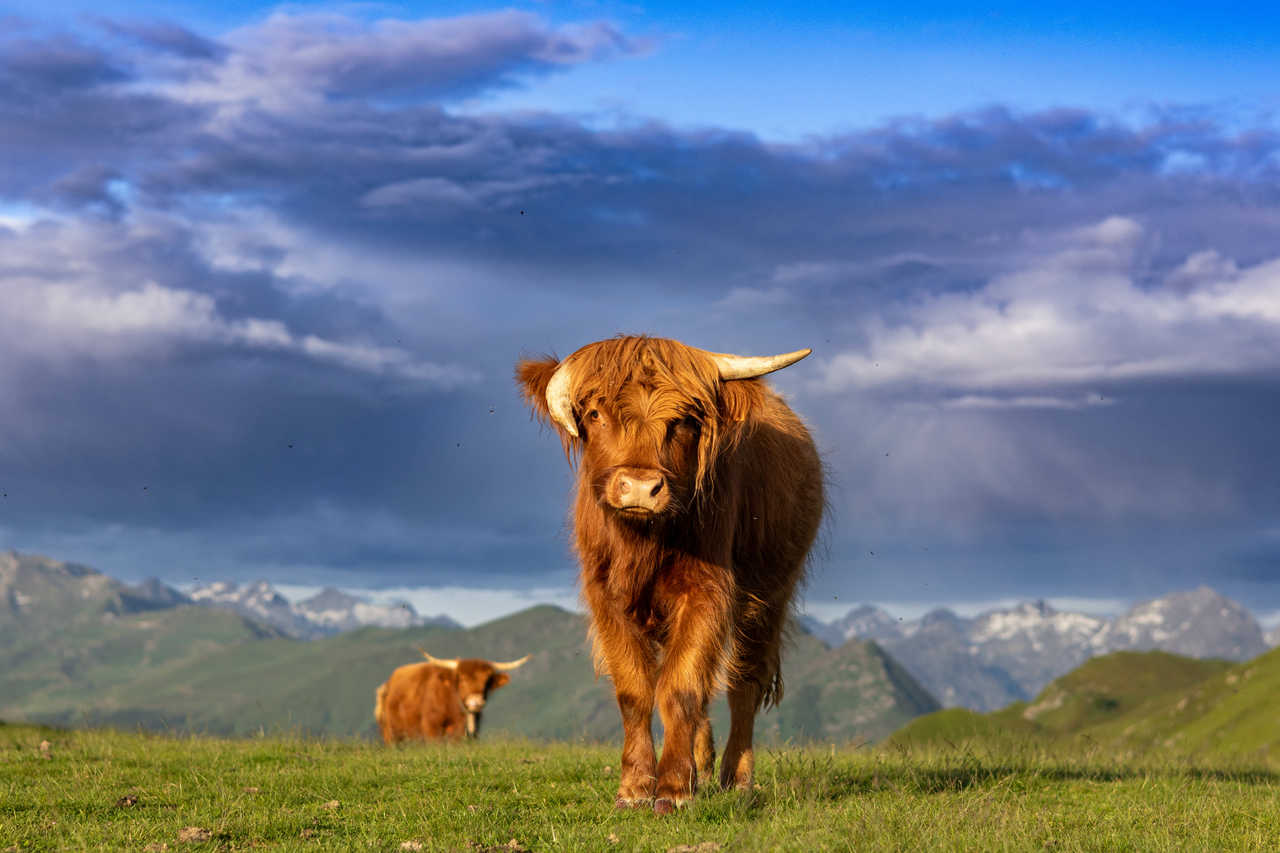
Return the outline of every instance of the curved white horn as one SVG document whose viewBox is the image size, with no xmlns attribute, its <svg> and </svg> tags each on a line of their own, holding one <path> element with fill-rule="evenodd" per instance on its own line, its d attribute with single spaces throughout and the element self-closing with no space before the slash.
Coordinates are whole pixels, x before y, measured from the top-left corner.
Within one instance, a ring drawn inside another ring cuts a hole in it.
<svg viewBox="0 0 1280 853">
<path fill-rule="evenodd" d="M 572 436 L 577 437 L 578 431 L 574 422 L 572 407 L 571 387 L 572 381 L 572 371 L 568 364 L 568 359 L 564 359 L 553 374 L 546 389 L 546 396 L 549 412 L 553 420 L 562 427 Z"/>
<path fill-rule="evenodd" d="M 784 368 L 804 358 L 813 351 L 809 348 L 788 353 L 764 357 L 752 356 L 741 356 L 729 354 L 708 353 L 713 357 L 722 380 L 748 379 L 758 377 Z"/>
<path fill-rule="evenodd" d="M 527 654 L 522 658 L 514 661 L 506 662 L 491 662 L 495 670 L 506 671 L 517 669 L 525 663 L 531 658 L 531 654 Z"/>
<path fill-rule="evenodd" d="M 441 659 L 433 657 L 421 647 L 417 647 L 418 649 L 430 663 L 449 669 L 457 669 L 459 663 L 459 659 Z"/>
</svg>

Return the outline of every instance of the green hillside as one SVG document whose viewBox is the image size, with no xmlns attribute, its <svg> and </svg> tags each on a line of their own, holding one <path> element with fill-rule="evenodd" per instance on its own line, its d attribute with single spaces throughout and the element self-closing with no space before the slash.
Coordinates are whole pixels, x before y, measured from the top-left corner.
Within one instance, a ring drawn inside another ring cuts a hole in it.
<svg viewBox="0 0 1280 853">
<path fill-rule="evenodd" d="M 278 636 L 277 631 L 228 611 L 190 606 L 142 611 L 126 586 L 89 568 L 33 556 L 4 553 L 0 555 L 0 718 L 37 718 L 58 722 L 73 722 L 85 717 L 108 719 L 122 707 L 113 697 L 120 687 L 132 684 L 142 672 L 178 672 L 216 651 L 244 643 L 254 643 Z"/>
<path fill-rule="evenodd" d="M 1047 745 L 1085 744 L 1118 753 L 1155 753 L 1188 757 L 1229 756 L 1253 760 L 1280 761 L 1280 652 L 1280 648 L 1243 664 L 1190 659 L 1159 652 L 1121 652 L 1094 659 L 1047 686 L 1032 703 L 1021 703 L 988 715 L 955 709 L 920 717 L 893 734 L 890 743 L 905 747 L 918 747 L 994 745 L 1014 738 Z"/>
<path fill-rule="evenodd" d="M 189 607 L 103 618 L 101 610 L 73 632 L 47 635 L 38 648 L 0 646 L 0 672 L 4 672 L 0 718 L 68 725 L 110 725 L 224 734 L 284 732 L 374 737 L 373 692 L 396 666 L 420 660 L 418 645 L 441 657 L 532 658 L 491 700 L 483 721 L 484 732 L 547 739 L 617 740 L 621 726 L 608 679 L 594 678 L 583 616 L 543 605 L 469 630 L 440 628 L 366 629 L 312 641 L 294 640 L 267 632 L 226 611 Z M 758 728 L 762 742 L 881 739 L 908 719 L 938 708 L 930 696 L 874 644 L 854 642 L 830 650 L 810 635 L 798 634 L 788 647 L 786 658 L 787 696 L 780 707 L 760 717 Z M 723 698 L 713 707 L 713 721 L 722 739 L 727 732 L 727 711 Z"/>
<path fill-rule="evenodd" d="M 1048 685 L 1021 713 L 1024 718 L 1051 732 L 1073 733 L 1124 717 L 1171 691 L 1182 691 L 1232 667 L 1228 661 L 1195 659 L 1158 651 L 1134 652 L 1125 651 L 1094 658 Z"/>
<path fill-rule="evenodd" d="M 1223 668 L 1202 681 L 1165 691 L 1128 714 L 1095 727 L 1096 736 L 1140 748 L 1163 749 L 1190 755 L 1209 753 L 1256 757 L 1280 758 L 1280 666 L 1280 648 L 1248 662 Z"/>
</svg>

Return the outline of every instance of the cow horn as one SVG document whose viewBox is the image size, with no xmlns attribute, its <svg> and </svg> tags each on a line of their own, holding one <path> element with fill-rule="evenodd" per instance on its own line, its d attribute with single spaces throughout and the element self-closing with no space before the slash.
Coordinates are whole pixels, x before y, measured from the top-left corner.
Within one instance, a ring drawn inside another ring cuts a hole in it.
<svg viewBox="0 0 1280 853">
<path fill-rule="evenodd" d="M 730 354 L 710 353 L 717 366 L 721 380 L 727 381 L 731 380 L 755 378 L 784 368 L 808 356 L 813 350 L 806 348 L 788 353 L 764 357 L 734 355 Z"/>
<path fill-rule="evenodd" d="M 433 657 L 421 647 L 417 647 L 429 663 L 450 669 L 457 669 L 459 663 L 459 659 L 441 659 Z"/>
<path fill-rule="evenodd" d="M 560 363 L 547 385 L 546 396 L 549 412 L 552 419 L 574 437 L 578 437 L 578 431 L 573 419 L 571 390 L 572 380 L 572 372 L 567 359 Z"/>
<path fill-rule="evenodd" d="M 527 654 L 520 659 L 508 662 L 493 662 L 492 665 L 495 670 L 504 671 L 508 671 L 516 669 L 520 667 L 530 659 L 531 654 Z"/>
</svg>

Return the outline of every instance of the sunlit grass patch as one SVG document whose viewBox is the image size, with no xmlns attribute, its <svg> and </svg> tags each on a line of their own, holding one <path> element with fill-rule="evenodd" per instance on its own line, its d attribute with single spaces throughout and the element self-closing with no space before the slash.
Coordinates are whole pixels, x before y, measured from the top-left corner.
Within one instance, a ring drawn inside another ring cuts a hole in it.
<svg viewBox="0 0 1280 853">
<path fill-rule="evenodd" d="M 904 748 L 826 747 L 764 749 L 758 756 L 756 789 L 750 792 L 701 791 L 692 806 L 664 820 L 644 811 L 618 812 L 611 807 L 618 778 L 617 747 L 497 740 L 389 748 L 360 741 L 265 737 L 239 740 L 0 726 L 0 849 L 242 850 L 249 849 L 461 850 L 708 850 L 1131 849 L 1263 849 L 1280 847 L 1280 777 L 1272 766 L 1229 759 L 1207 763 L 1184 758 L 1123 756 L 1086 748 L 1065 752 L 1026 740 Z"/>
</svg>

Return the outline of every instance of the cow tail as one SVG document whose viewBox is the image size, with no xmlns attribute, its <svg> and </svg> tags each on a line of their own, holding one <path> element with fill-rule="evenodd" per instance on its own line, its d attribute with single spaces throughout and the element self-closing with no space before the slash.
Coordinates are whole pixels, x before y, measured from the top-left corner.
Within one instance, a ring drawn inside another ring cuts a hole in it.
<svg viewBox="0 0 1280 853">
<path fill-rule="evenodd" d="M 387 684 L 385 683 L 377 687 L 374 713 L 376 722 L 382 727 L 385 715 L 385 699 L 387 691 Z"/>
<path fill-rule="evenodd" d="M 770 708 L 775 707 L 782 701 L 784 694 L 784 684 L 780 667 L 775 669 L 774 673 L 767 686 L 765 686 L 761 699 L 761 707 L 766 710 Z"/>
</svg>

